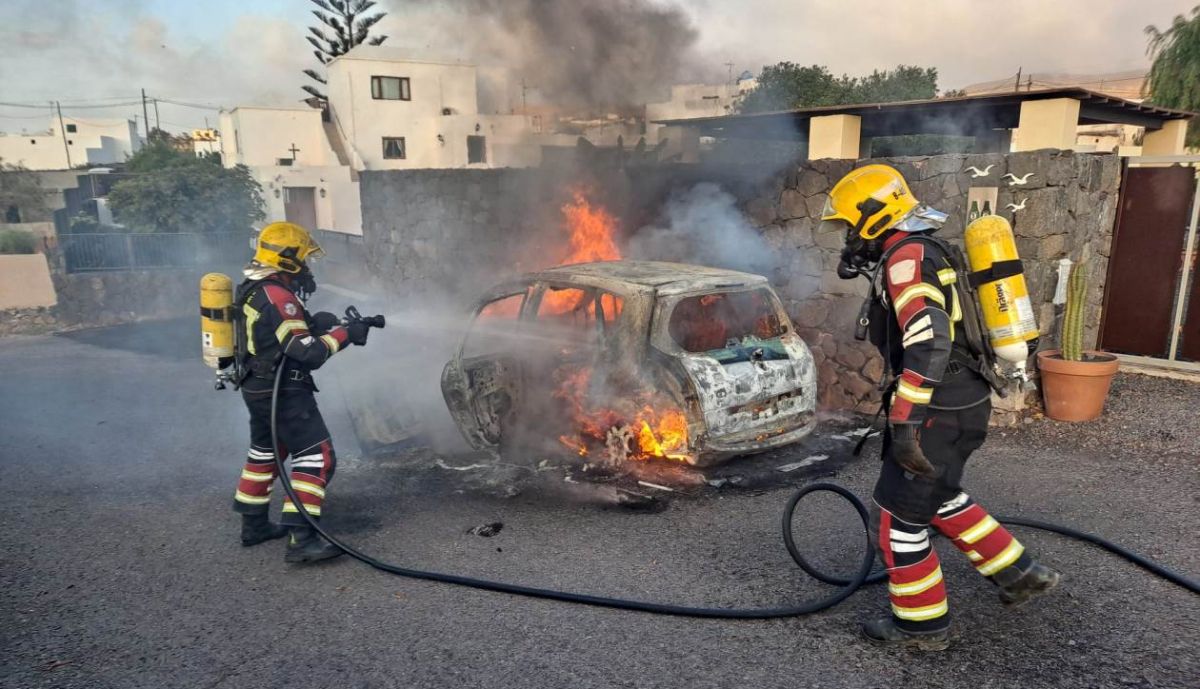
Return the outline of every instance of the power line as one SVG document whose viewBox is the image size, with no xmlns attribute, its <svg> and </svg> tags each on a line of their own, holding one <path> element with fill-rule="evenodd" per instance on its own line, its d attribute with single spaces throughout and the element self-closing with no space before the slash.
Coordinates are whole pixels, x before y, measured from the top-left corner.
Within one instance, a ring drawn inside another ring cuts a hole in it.
<svg viewBox="0 0 1200 689">
<path fill-rule="evenodd" d="M 66 107 L 73 110 L 86 109 L 101 109 L 121 107 L 140 104 L 140 101 L 132 101 L 98 105 L 67 105 Z M 9 102 L 0 102 L 0 106 L 17 108 L 42 109 L 50 107 L 46 104 L 19 103 Z"/>
<path fill-rule="evenodd" d="M 170 99 L 160 97 L 156 99 L 163 103 L 168 103 L 174 105 L 199 109 L 219 111 L 223 108 L 220 106 L 192 103 Z"/>
</svg>

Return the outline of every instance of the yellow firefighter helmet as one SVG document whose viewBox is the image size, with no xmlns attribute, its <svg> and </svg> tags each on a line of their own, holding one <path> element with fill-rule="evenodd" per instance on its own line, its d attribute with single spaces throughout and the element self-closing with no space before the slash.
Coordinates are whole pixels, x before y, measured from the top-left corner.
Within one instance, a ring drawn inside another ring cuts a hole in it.
<svg viewBox="0 0 1200 689">
<path fill-rule="evenodd" d="M 863 239 L 873 240 L 889 229 L 895 228 L 913 231 L 930 227 L 899 227 L 919 206 L 919 201 L 914 197 L 902 175 L 890 166 L 879 164 L 872 164 L 855 169 L 838 181 L 829 194 L 822 217 L 826 221 L 843 221 L 853 227 Z"/>
<path fill-rule="evenodd" d="M 290 273 L 299 273 L 308 259 L 321 256 L 325 253 L 319 245 L 304 228 L 296 224 L 287 222 L 274 222 L 263 228 L 257 238 L 254 261 Z"/>
</svg>

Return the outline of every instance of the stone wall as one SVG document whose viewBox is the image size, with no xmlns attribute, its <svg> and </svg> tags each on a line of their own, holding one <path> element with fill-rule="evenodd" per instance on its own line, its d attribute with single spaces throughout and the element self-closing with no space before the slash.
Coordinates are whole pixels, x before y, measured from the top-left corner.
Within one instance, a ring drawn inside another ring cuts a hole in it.
<svg viewBox="0 0 1200 689">
<path fill-rule="evenodd" d="M 866 280 L 840 281 L 835 272 L 845 232 L 822 227 L 819 218 L 830 186 L 857 164 L 852 161 L 795 161 L 780 169 L 776 163 L 669 165 L 587 172 L 555 170 L 471 170 L 366 172 L 362 176 L 364 246 L 371 282 L 404 300 L 450 295 L 463 303 L 501 278 L 541 267 L 563 244 L 560 210 L 572 186 L 589 190 L 588 195 L 616 214 L 627 234 L 656 220 L 670 194 L 702 182 L 715 182 L 735 197 L 742 212 L 774 252 L 777 265 L 766 271 L 821 366 L 819 401 L 824 408 L 873 412 L 877 404 L 876 384 L 883 366 L 872 346 L 853 340 L 854 322 L 867 287 Z M 1051 303 L 1060 258 L 1086 261 L 1090 269 L 1086 343 L 1095 344 L 1117 199 L 1119 160 L 1114 156 L 1038 150 L 1030 153 L 962 155 L 871 160 L 892 164 L 905 175 L 918 199 L 951 214 L 940 236 L 961 243 L 970 187 L 999 186 L 997 211 L 1012 220 L 1042 332 L 1056 333 L 1056 312 Z M 1020 177 L 1032 173 L 1024 186 L 1008 186 L 1007 172 Z M 975 177 L 969 168 L 989 169 L 987 177 Z M 1025 207 L 1009 212 L 1009 203 Z M 1045 347 L 1057 338 L 1043 337 Z"/>
</svg>

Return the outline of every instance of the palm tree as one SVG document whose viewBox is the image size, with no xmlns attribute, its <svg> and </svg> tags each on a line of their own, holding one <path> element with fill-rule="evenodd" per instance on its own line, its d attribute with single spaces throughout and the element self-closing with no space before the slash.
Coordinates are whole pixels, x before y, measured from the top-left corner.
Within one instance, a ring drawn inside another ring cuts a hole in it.
<svg viewBox="0 0 1200 689">
<path fill-rule="evenodd" d="M 385 16 L 386 12 L 379 12 L 369 15 L 365 14 L 376 4 L 373 0 L 310 0 L 318 9 L 312 12 L 326 28 L 309 27 L 310 35 L 305 38 L 315 49 L 313 53 L 322 65 L 365 42 L 369 45 L 378 46 L 386 40 L 387 35 L 369 36 L 371 28 Z M 303 90 L 322 105 L 328 101 L 326 95 L 313 85 L 303 85 Z M 303 73 L 321 84 L 327 84 L 326 79 L 313 69 L 305 69 Z"/>
<path fill-rule="evenodd" d="M 1191 10 L 1190 18 L 1178 14 L 1167 29 L 1161 31 L 1153 25 L 1147 26 L 1145 31 L 1148 36 L 1148 53 L 1153 61 L 1149 76 L 1144 89 L 1154 103 L 1162 106 L 1191 111 L 1200 111 L 1200 5 Z M 1195 118 L 1189 123 L 1187 141 L 1188 146 L 1200 146 L 1200 118 Z"/>
</svg>

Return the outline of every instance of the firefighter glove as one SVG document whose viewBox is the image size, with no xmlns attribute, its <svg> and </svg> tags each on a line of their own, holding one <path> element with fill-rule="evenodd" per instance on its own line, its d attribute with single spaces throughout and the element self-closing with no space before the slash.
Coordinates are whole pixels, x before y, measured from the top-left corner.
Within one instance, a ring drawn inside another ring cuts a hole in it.
<svg viewBox="0 0 1200 689">
<path fill-rule="evenodd" d="M 310 318 L 310 329 L 319 333 L 327 333 L 335 327 L 340 324 L 340 320 L 335 314 L 325 311 L 321 311 L 312 314 Z"/>
<path fill-rule="evenodd" d="M 349 341 L 354 344 L 361 346 L 366 344 L 370 326 L 366 323 L 362 321 L 353 321 L 346 326 Z"/>
<path fill-rule="evenodd" d="M 936 476 L 936 471 L 925 455 L 920 446 L 918 428 L 918 424 L 894 424 L 892 428 L 892 457 L 901 468 L 913 474 L 926 478 L 932 478 Z"/>
</svg>

